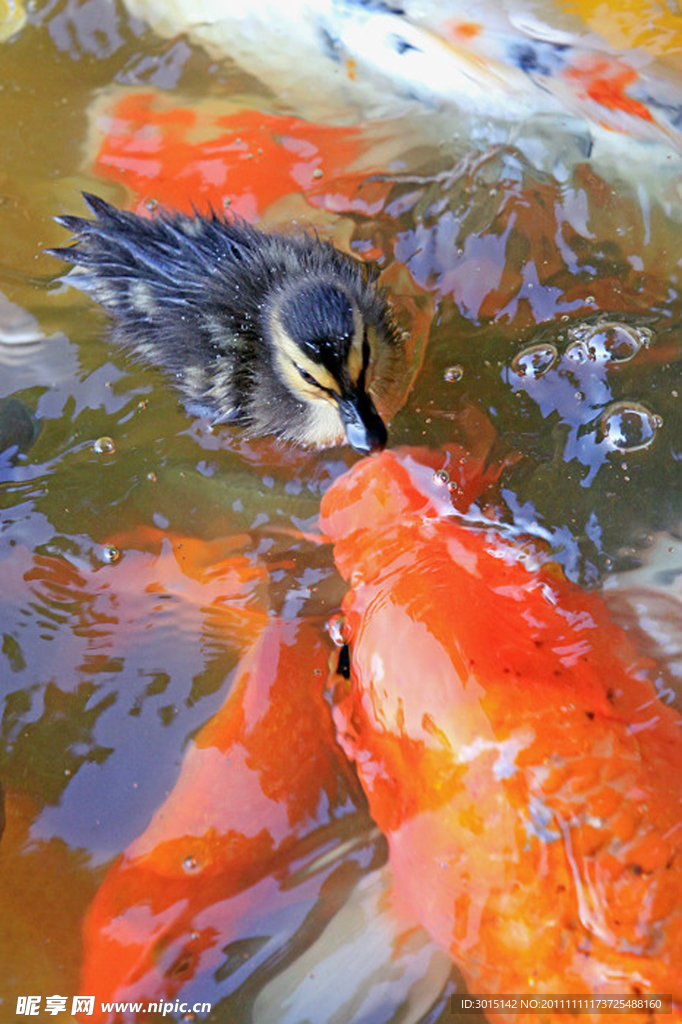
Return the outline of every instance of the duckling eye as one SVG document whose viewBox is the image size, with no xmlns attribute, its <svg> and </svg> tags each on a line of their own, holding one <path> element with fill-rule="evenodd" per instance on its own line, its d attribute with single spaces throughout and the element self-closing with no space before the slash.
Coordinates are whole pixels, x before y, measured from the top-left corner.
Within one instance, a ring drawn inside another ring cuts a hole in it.
<svg viewBox="0 0 682 1024">
<path fill-rule="evenodd" d="M 295 367 L 304 381 L 308 384 L 320 390 L 321 386 L 317 380 L 310 374 L 304 369 L 297 364 L 293 363 Z"/>
</svg>

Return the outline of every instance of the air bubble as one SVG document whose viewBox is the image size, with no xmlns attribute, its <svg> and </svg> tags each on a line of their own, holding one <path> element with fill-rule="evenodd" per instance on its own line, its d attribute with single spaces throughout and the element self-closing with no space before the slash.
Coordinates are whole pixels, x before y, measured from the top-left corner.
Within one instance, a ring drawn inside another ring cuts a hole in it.
<svg viewBox="0 0 682 1024">
<path fill-rule="evenodd" d="M 583 335 L 582 344 L 589 359 L 598 362 L 626 362 L 635 357 L 642 347 L 647 347 L 651 338 L 652 332 L 645 328 L 636 328 L 620 323 L 606 323 L 593 326 Z"/>
<path fill-rule="evenodd" d="M 199 860 L 195 856 L 191 855 L 185 858 L 182 864 L 183 870 L 188 873 L 193 873 L 200 869 Z"/>
<path fill-rule="evenodd" d="M 93 450 L 98 454 L 109 454 L 115 452 L 116 448 L 115 443 L 111 437 L 106 436 L 102 436 L 95 441 L 93 445 Z"/>
<path fill-rule="evenodd" d="M 640 403 L 617 402 L 605 409 L 599 421 L 599 433 L 609 446 L 618 451 L 634 451 L 650 447 L 662 422 L 661 417 L 653 414 Z"/>
<path fill-rule="evenodd" d="M 518 376 L 536 379 L 542 376 L 554 367 L 558 360 L 558 353 L 556 347 L 551 344 L 542 343 L 527 347 L 515 356 L 511 365 L 513 370 Z"/>
<path fill-rule="evenodd" d="M 349 643 L 350 635 L 350 631 L 345 617 L 341 614 L 337 614 L 330 619 L 327 626 L 328 633 L 333 643 L 338 647 L 342 647 Z"/>
<path fill-rule="evenodd" d="M 463 367 L 460 365 L 454 365 L 447 368 L 444 373 L 444 380 L 449 383 L 456 382 L 462 380 L 464 373 Z"/>
<path fill-rule="evenodd" d="M 122 554 L 119 548 L 112 544 L 104 544 L 102 550 L 102 560 L 107 564 L 115 564 L 121 559 Z"/>
<path fill-rule="evenodd" d="M 589 357 L 586 349 L 582 342 L 573 342 L 566 350 L 566 355 L 568 359 L 580 364 L 585 363 Z"/>
</svg>

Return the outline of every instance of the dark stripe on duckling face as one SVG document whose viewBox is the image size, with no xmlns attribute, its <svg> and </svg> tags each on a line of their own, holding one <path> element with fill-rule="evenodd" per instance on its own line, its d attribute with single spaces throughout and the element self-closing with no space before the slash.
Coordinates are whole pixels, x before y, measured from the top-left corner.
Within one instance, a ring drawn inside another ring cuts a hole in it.
<svg viewBox="0 0 682 1024">
<path fill-rule="evenodd" d="M 348 441 L 355 450 L 365 454 L 383 448 L 387 440 L 387 431 L 366 389 L 366 380 L 372 355 L 366 327 L 361 315 L 347 293 L 335 283 L 316 280 L 302 282 L 282 298 L 273 320 L 278 351 L 277 357 L 287 385 L 300 401 L 323 400 L 336 405 Z"/>
<path fill-rule="evenodd" d="M 337 367 L 345 365 L 357 328 L 354 307 L 349 295 L 335 283 L 323 280 L 303 280 L 283 296 L 278 311 L 279 322 L 283 330 L 303 351 L 310 359 L 321 364 L 334 373 Z"/>
</svg>

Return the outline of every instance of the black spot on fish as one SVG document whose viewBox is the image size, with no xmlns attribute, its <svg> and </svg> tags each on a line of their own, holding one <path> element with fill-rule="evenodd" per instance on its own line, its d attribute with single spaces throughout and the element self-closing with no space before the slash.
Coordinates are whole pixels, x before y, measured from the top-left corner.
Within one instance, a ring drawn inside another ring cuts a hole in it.
<svg viewBox="0 0 682 1024">
<path fill-rule="evenodd" d="M 337 673 L 345 679 L 350 679 L 350 654 L 348 645 L 344 645 L 340 648 L 337 669 Z"/>
<path fill-rule="evenodd" d="M 665 114 L 669 120 L 672 126 L 678 129 L 682 128 L 682 106 L 672 103 L 664 102 L 647 93 L 645 97 L 640 97 L 645 104 Z"/>
<path fill-rule="evenodd" d="M 528 41 L 526 42 L 513 44 L 510 51 L 511 62 L 528 75 L 540 75 L 548 77 L 556 73 L 564 67 L 566 61 L 564 54 L 568 48 L 567 44 L 562 44 L 537 41 Z"/>
<path fill-rule="evenodd" d="M 386 0 L 346 0 L 345 5 L 349 8 L 357 7 L 369 10 L 381 11 L 402 16 L 405 14 L 405 9 L 398 4 L 391 3 Z"/>
<path fill-rule="evenodd" d="M 334 61 L 338 63 L 341 57 L 341 49 L 339 41 L 331 32 L 329 29 L 323 26 L 318 26 L 318 33 L 321 46 L 323 53 Z"/>
<path fill-rule="evenodd" d="M 422 52 L 419 48 L 410 43 L 410 42 L 399 36 L 393 36 L 393 45 L 397 53 L 401 55 L 411 50 L 418 52 Z"/>
</svg>

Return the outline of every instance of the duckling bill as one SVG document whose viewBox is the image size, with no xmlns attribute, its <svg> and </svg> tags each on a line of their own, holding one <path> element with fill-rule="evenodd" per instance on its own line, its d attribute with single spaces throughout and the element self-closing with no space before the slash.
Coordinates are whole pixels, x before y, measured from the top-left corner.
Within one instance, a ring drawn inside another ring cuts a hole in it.
<svg viewBox="0 0 682 1024">
<path fill-rule="evenodd" d="M 252 437 L 269 434 L 310 448 L 348 443 L 361 454 L 384 448 L 388 432 L 378 409 L 394 386 L 404 355 L 385 297 L 376 284 L 377 270 L 308 235 L 292 237 L 261 231 L 239 219 L 212 212 L 207 216 L 162 212 L 152 220 L 118 209 L 93 195 L 83 193 L 94 220 L 63 215 L 56 220 L 75 235 L 75 245 L 48 252 L 75 265 L 70 281 L 90 294 L 114 316 L 113 337 L 148 362 L 163 366 L 173 377 L 190 412 L 211 417 L 216 422 L 242 423 Z"/>
</svg>

